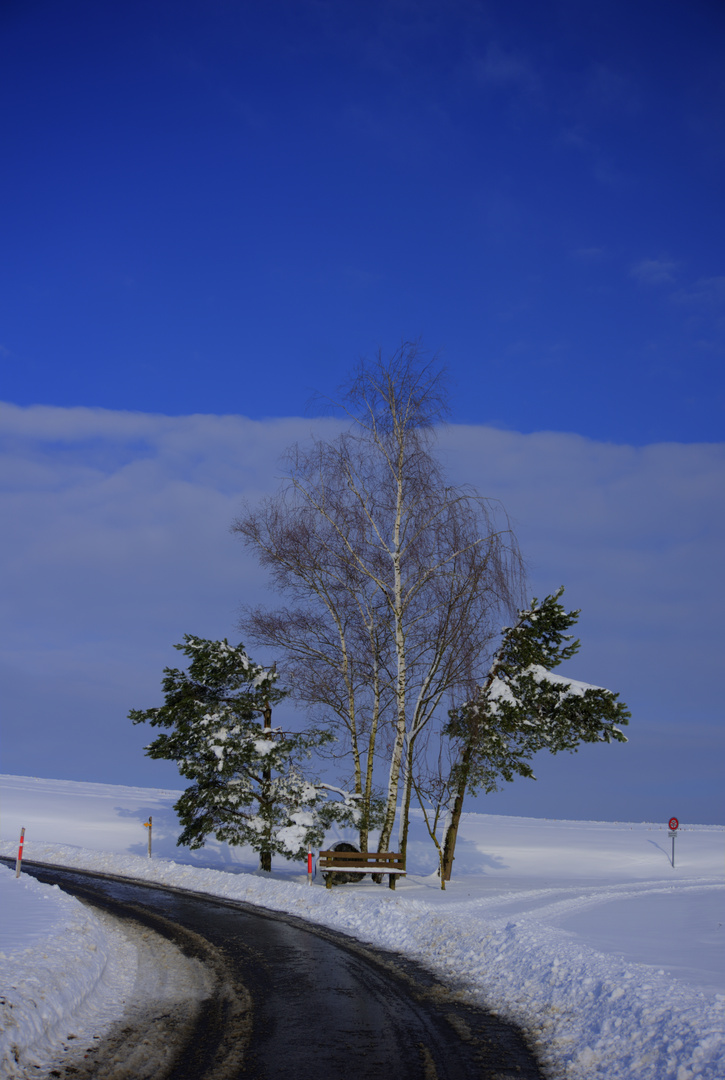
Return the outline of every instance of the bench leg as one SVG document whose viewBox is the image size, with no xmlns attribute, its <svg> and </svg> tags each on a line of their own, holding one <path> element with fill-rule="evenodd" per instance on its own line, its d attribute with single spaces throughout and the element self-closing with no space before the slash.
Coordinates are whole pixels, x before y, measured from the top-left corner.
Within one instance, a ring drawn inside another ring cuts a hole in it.
<svg viewBox="0 0 725 1080">
<path fill-rule="evenodd" d="M 332 878 L 331 874 L 328 874 L 326 878 L 326 888 L 331 890 L 332 886 Z"/>
<path fill-rule="evenodd" d="M 396 886 L 396 875 L 391 873 L 389 876 L 389 889 L 395 890 Z"/>
</svg>

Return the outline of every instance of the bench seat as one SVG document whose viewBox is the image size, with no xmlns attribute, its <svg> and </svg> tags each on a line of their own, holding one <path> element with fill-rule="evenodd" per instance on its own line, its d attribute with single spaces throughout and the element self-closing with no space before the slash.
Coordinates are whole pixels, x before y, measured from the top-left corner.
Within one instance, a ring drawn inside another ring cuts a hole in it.
<svg viewBox="0 0 725 1080">
<path fill-rule="evenodd" d="M 389 888 L 395 889 L 395 877 L 407 875 L 402 854 L 393 852 L 376 852 L 334 851 L 319 851 L 317 865 L 319 870 L 327 875 L 326 888 L 332 888 L 332 874 L 336 872 L 355 874 L 389 874 Z"/>
</svg>

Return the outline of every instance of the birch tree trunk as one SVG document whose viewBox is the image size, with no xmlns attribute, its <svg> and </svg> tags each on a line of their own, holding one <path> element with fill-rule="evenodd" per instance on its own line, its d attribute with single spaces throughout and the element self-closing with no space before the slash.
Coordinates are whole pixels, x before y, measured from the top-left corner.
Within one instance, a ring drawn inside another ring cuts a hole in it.
<svg viewBox="0 0 725 1080">
<path fill-rule="evenodd" d="M 298 605 L 270 616 L 257 608 L 244 624 L 258 643 L 273 643 L 284 650 L 293 694 L 320 716 L 334 723 L 344 738 L 342 752 L 350 755 L 356 788 L 369 802 L 373 792 L 374 760 L 382 732 L 390 743 L 378 850 L 389 850 L 398 803 L 402 795 L 399 845 L 406 851 L 411 797 L 419 736 L 432 725 L 436 733 L 444 726 L 443 706 L 460 696 L 472 670 L 488 662 L 487 649 L 500 625 L 501 613 L 518 606 L 522 559 L 502 509 L 473 491 L 449 485 L 434 452 L 435 426 L 448 410 L 442 367 L 422 356 L 414 343 L 404 343 L 391 358 L 360 363 L 338 402 L 331 402 L 350 426 L 334 440 L 314 440 L 306 450 L 293 446 L 288 455 L 288 479 L 279 493 L 233 526 L 271 572 L 274 584 Z M 361 846 L 368 847 L 368 823 L 360 832 Z M 364 726 L 367 739 L 364 763 L 361 738 Z"/>
<path fill-rule="evenodd" d="M 272 777 L 271 767 L 265 766 L 262 772 L 262 779 L 260 803 L 268 804 L 270 799 L 270 792 Z M 266 848 L 260 849 L 260 870 L 270 872 L 272 868 L 272 853 L 270 849 Z M 271 725 L 272 709 L 269 701 L 266 701 L 263 711 L 263 729 L 265 733 L 271 730 Z"/>
</svg>

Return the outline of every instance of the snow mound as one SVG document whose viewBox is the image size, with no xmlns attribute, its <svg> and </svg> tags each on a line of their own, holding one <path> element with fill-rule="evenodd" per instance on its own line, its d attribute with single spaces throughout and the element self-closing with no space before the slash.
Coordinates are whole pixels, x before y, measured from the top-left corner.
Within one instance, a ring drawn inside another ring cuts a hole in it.
<svg viewBox="0 0 725 1080">
<path fill-rule="evenodd" d="M 23 874 L 18 880 L 13 871 L 0 864 L 0 906 L 4 912 L 0 940 L 0 960 L 2 964 L 2 991 L 0 995 L 0 1077 L 27 1076 L 27 1067 L 41 1067 L 50 1060 L 57 1060 L 59 1046 L 85 1046 L 121 1015 L 127 994 L 132 989 L 136 950 L 125 936 L 88 908 L 56 887 L 42 884 Z"/>
<path fill-rule="evenodd" d="M 251 850 L 210 841 L 200 852 L 177 848 L 179 826 L 172 807 L 181 792 L 8 776 L 2 777 L 3 817 L 0 853 L 14 860 L 20 827 L 26 827 L 26 858 L 205 892 L 287 912 L 348 933 L 364 941 L 412 956 L 439 974 L 463 996 L 516 1022 L 526 1031 L 551 1080 L 721 1080 L 725 1075 L 725 943 L 723 858 L 725 826 L 681 824 L 674 861 L 666 819 L 657 823 L 559 821 L 469 813 L 462 816 L 454 878 L 444 893 L 435 874 L 436 854 L 426 837 L 419 811 L 413 814 L 407 875 L 394 892 L 368 881 L 330 891 L 306 885 L 306 863 L 292 864 L 275 858 L 271 875 L 254 872 L 259 860 Z M 8 921 L 30 952 L 21 974 L 30 975 L 38 964 L 51 962 L 38 945 L 46 934 L 46 953 L 65 946 L 62 933 L 40 923 L 45 911 Z M 329 834 L 325 844 L 357 839 L 353 830 Z M 153 814 L 153 859 L 147 858 L 147 819 Z M 67 960 L 53 968 L 65 976 L 54 984 L 63 996 Z M 57 1025 L 60 1039 L 80 1029 Z"/>
<path fill-rule="evenodd" d="M 725 994 L 709 994 L 674 979 L 664 971 L 596 951 L 564 930 L 544 924 L 535 908 L 515 914 L 505 911 L 513 897 L 500 895 L 447 906 L 408 898 L 377 885 L 332 891 L 260 874 L 236 874 L 171 862 L 51 844 L 38 844 L 36 857 L 56 864 L 109 873 L 238 900 L 297 915 L 350 934 L 365 942 L 411 956 L 435 971 L 462 996 L 521 1025 L 550 1077 L 572 1080 L 722 1080 L 725 1061 Z"/>
</svg>

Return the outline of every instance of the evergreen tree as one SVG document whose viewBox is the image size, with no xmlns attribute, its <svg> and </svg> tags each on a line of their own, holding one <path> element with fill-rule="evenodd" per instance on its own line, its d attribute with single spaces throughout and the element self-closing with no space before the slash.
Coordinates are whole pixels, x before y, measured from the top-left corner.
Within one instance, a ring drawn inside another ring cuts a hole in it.
<svg viewBox="0 0 725 1080">
<path fill-rule="evenodd" d="M 631 714 L 612 691 L 555 675 L 551 670 L 576 654 L 581 643 L 566 632 L 577 622 L 580 611 L 566 611 L 559 601 L 564 588 L 521 611 L 515 625 L 502 630 L 502 639 L 486 678 L 475 699 L 450 712 L 445 734 L 456 743 L 457 751 L 445 791 L 451 807 L 443 845 L 442 866 L 445 879 L 450 879 L 458 827 L 465 792 L 496 791 L 502 781 L 512 781 L 517 774 L 535 779 L 530 762 L 536 752 L 545 749 L 553 753 L 576 750 L 580 743 L 627 741 L 619 725 L 627 725 Z"/>
<path fill-rule="evenodd" d="M 193 782 L 174 806 L 184 828 L 177 843 L 199 849 L 209 835 L 234 845 L 249 845 L 260 854 L 260 868 L 270 870 L 273 853 L 294 859 L 303 857 L 309 844 L 318 847 L 332 821 L 352 825 L 358 813 L 354 797 L 342 790 L 306 778 L 301 764 L 333 737 L 326 729 L 310 729 L 303 733 L 286 732 L 271 726 L 272 707 L 287 695 L 276 686 L 276 669 L 267 670 L 251 661 L 241 644 L 232 647 L 227 641 L 212 641 L 185 635 L 183 643 L 174 646 L 191 659 L 187 672 L 166 667 L 163 682 L 165 704 L 154 709 L 129 711 L 131 721 L 168 729 L 146 747 L 147 756 L 175 761 L 182 775 Z"/>
</svg>

